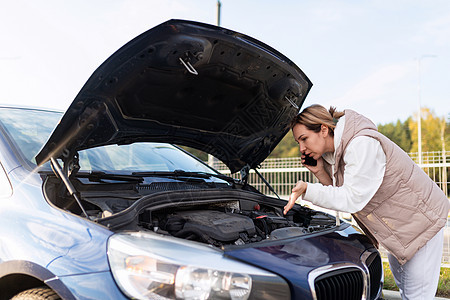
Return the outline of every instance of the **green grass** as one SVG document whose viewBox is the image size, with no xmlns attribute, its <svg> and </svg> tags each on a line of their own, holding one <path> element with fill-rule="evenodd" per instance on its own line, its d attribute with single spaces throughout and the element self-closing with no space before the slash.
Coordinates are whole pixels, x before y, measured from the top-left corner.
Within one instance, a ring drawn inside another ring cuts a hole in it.
<svg viewBox="0 0 450 300">
<path fill-rule="evenodd" d="M 399 290 L 395 283 L 394 278 L 391 271 L 389 267 L 389 263 L 387 262 L 383 262 L 384 274 L 384 284 L 383 288 L 388 290 L 392 290 L 397 291 Z"/>
<path fill-rule="evenodd" d="M 438 289 L 436 295 L 438 297 L 450 298 L 450 268 L 446 268 L 442 267 L 440 272 L 440 276 L 438 285 Z M 384 274 L 384 289 L 398 291 L 398 287 L 396 285 L 391 271 L 389 268 L 388 262 L 383 262 Z"/>
</svg>

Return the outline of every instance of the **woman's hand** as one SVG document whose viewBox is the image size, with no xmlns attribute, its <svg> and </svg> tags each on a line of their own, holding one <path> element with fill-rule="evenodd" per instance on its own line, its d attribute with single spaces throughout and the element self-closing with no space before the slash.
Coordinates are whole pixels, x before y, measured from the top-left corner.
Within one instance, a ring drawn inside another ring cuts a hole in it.
<svg viewBox="0 0 450 300">
<path fill-rule="evenodd" d="M 284 208 L 284 212 L 283 210 L 284 215 L 294 206 L 295 202 L 300 196 L 306 192 L 307 187 L 307 183 L 303 181 L 299 180 L 296 185 L 292 190 L 292 192 L 289 198 L 288 202 Z"/>
<path fill-rule="evenodd" d="M 315 174 L 316 173 L 322 170 L 324 170 L 323 158 L 321 156 L 317 161 L 317 165 L 315 166 L 313 166 L 305 164 L 305 159 L 306 157 L 303 153 L 301 156 L 301 161 L 303 166 L 305 167 L 313 173 Z"/>
<path fill-rule="evenodd" d="M 316 166 L 312 166 L 304 164 L 305 160 L 305 155 L 302 155 L 301 158 L 302 163 L 304 167 L 305 167 L 314 174 L 321 184 L 326 185 L 332 185 L 333 183 L 332 179 L 330 177 L 326 172 L 324 166 L 324 161 L 322 157 L 321 157 L 317 160 L 317 164 Z"/>
</svg>

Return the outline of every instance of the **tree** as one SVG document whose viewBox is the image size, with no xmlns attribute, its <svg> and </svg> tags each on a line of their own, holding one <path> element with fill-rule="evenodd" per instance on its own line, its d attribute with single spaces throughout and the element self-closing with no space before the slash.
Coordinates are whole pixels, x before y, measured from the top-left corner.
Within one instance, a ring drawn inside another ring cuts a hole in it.
<svg viewBox="0 0 450 300">
<path fill-rule="evenodd" d="M 193 148 L 185 146 L 183 146 L 177 145 L 179 146 L 186 151 L 192 154 L 203 161 L 208 161 L 208 154 L 200 150 Z"/>
<path fill-rule="evenodd" d="M 280 142 L 277 146 L 272 152 L 269 156 L 268 158 L 280 158 L 295 157 L 299 157 L 300 153 L 298 145 L 294 138 L 293 139 L 292 131 L 289 131 Z"/>
<path fill-rule="evenodd" d="M 442 142 L 443 136 L 443 132 L 448 125 L 445 121 L 444 117 L 437 117 L 433 111 L 425 107 L 421 109 L 421 115 L 422 119 L 421 124 L 422 148 L 422 152 L 441 151 L 443 147 Z M 411 137 L 412 143 L 411 152 L 418 152 L 418 123 L 417 114 L 414 116 L 409 118 L 409 128 L 411 132 Z M 448 144 L 446 144 L 444 148 L 449 149 Z"/>
<path fill-rule="evenodd" d="M 409 127 L 409 117 L 404 123 L 399 120 L 395 123 L 390 123 L 383 125 L 378 125 L 378 129 L 380 133 L 381 133 L 390 139 L 406 152 L 410 152 L 412 145 L 410 128 Z"/>
</svg>

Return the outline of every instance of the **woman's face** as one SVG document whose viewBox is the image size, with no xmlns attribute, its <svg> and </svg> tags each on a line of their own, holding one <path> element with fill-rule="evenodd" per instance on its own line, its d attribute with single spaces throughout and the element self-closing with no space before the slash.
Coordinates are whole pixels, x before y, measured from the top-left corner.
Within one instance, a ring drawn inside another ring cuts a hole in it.
<svg viewBox="0 0 450 300">
<path fill-rule="evenodd" d="M 333 136 L 329 135 L 329 131 L 327 126 L 322 125 L 320 132 L 315 132 L 311 130 L 307 129 L 306 125 L 300 124 L 296 124 L 292 130 L 294 138 L 297 142 L 299 144 L 300 152 L 304 154 L 312 157 L 317 160 L 325 153 L 334 151 L 334 143 Z"/>
</svg>

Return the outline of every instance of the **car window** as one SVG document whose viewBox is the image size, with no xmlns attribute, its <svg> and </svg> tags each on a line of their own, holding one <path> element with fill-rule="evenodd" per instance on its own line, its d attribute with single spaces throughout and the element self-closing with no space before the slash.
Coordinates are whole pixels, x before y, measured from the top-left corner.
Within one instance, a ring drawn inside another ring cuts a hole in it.
<svg viewBox="0 0 450 300">
<path fill-rule="evenodd" d="M 2 165 L 0 163 L 0 198 L 3 198 L 8 197 L 12 195 L 12 188 L 8 177 Z"/>
<path fill-rule="evenodd" d="M 90 171 L 94 170 L 109 171 L 131 171 L 135 172 L 158 171 L 169 171 L 182 170 L 192 172 L 214 172 L 213 170 L 198 160 L 174 146 L 169 144 L 161 143 L 136 143 L 128 145 L 111 145 L 84 150 L 79 152 L 81 171 Z"/>
<path fill-rule="evenodd" d="M 112 145 L 84 150 L 79 152 L 80 163 L 81 171 L 132 171 L 141 172 L 182 170 L 192 172 L 215 172 L 211 168 L 191 156 L 173 145 L 164 143 L 135 143 L 128 145 Z M 62 113 L 40 110 L 8 108 L 0 108 L 0 123 L 15 145 L 18 150 L 20 155 L 28 162 L 35 165 L 35 157 L 46 142 L 62 116 Z"/>
<path fill-rule="evenodd" d="M 35 164 L 35 160 L 34 158 L 46 141 L 62 116 L 62 113 L 48 111 L 28 109 L 12 108 L 0 108 L 0 122 L 3 128 L 13 141 L 20 155 L 28 162 Z"/>
</svg>

